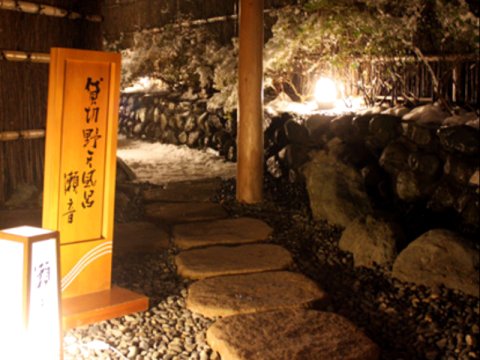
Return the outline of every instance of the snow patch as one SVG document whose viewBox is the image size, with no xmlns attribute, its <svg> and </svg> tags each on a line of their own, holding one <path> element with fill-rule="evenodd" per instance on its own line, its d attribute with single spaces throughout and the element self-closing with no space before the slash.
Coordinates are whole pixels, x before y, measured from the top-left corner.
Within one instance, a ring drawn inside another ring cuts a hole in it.
<svg viewBox="0 0 480 360">
<path fill-rule="evenodd" d="M 119 138 L 117 154 L 134 172 L 137 177 L 137 182 L 147 182 L 159 185 L 180 181 L 204 179 L 217 177 L 226 178 L 230 178 L 236 175 L 236 163 L 227 162 L 213 150 L 198 150 L 189 148 L 186 146 L 177 146 L 168 144 L 154 143 L 149 143 L 138 140 Z"/>
</svg>

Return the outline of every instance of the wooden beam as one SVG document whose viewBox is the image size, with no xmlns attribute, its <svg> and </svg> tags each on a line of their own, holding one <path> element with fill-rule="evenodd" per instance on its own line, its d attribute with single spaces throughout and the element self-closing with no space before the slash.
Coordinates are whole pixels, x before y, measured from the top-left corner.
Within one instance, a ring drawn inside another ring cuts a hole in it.
<svg viewBox="0 0 480 360">
<path fill-rule="evenodd" d="M 263 157 L 263 51 L 264 33 L 263 14 L 264 0 L 240 0 L 240 28 L 239 71 L 238 112 L 239 116 L 238 131 L 237 192 L 237 201 L 251 204 L 261 202 L 263 198 L 263 168 L 264 164 Z"/>
</svg>

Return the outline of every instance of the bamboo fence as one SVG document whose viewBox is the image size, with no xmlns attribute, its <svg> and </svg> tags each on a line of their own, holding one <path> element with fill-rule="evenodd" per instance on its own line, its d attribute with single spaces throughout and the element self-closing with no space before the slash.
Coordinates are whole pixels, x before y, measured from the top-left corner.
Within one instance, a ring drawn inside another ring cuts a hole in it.
<svg viewBox="0 0 480 360">
<path fill-rule="evenodd" d="M 43 185 L 44 145 L 48 83 L 49 50 L 53 46 L 86 49 L 101 49 L 101 31 L 99 17 L 92 17 L 81 15 L 85 13 L 98 13 L 100 9 L 97 0 L 85 0 L 76 4 L 75 11 L 63 10 L 71 6 L 72 2 L 67 0 L 43 0 L 47 5 L 36 4 L 29 2 L 0 0 L 0 28 L 2 32 L 0 39 L 0 208 L 21 182 L 34 185 L 40 190 Z"/>
<path fill-rule="evenodd" d="M 49 5 L 45 4 L 41 4 L 24 1 L 10 0 L 0 0 L 0 10 L 7 10 L 14 11 L 31 14 L 43 15 L 55 17 L 66 18 L 74 20 L 79 19 L 83 19 L 87 21 L 96 22 L 101 22 L 103 18 L 99 15 L 84 15 L 78 12 L 68 10 L 54 6 Z"/>
</svg>

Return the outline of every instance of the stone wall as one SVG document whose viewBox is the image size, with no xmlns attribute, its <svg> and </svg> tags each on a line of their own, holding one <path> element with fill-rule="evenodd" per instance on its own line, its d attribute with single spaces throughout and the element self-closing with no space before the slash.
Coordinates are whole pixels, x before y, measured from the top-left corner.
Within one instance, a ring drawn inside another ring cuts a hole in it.
<svg viewBox="0 0 480 360">
<path fill-rule="evenodd" d="M 330 214 L 329 222 L 345 227 L 358 216 L 378 211 L 389 212 L 399 218 L 411 239 L 423 232 L 437 226 L 449 228 L 470 235 L 478 235 L 480 220 L 479 160 L 480 150 L 479 117 L 474 113 L 465 113 L 460 116 L 450 116 L 435 105 L 426 105 L 412 110 L 406 108 L 382 109 L 372 109 L 361 114 L 349 114 L 335 117 L 317 114 L 305 117 L 295 117 L 287 114 L 274 118 L 266 134 L 267 169 L 276 177 L 287 176 L 293 181 L 305 181 L 309 192 L 313 216 L 321 219 Z"/>
<path fill-rule="evenodd" d="M 122 94 L 119 118 L 119 132 L 129 137 L 153 142 L 158 141 L 164 143 L 178 145 L 186 145 L 193 148 L 203 149 L 208 147 L 216 150 L 229 161 L 236 161 L 236 133 L 237 127 L 235 114 L 224 115 L 221 110 L 213 111 L 207 110 L 207 100 L 197 97 L 189 98 L 185 96 L 169 94 L 148 94 L 137 93 L 133 94 Z"/>
</svg>

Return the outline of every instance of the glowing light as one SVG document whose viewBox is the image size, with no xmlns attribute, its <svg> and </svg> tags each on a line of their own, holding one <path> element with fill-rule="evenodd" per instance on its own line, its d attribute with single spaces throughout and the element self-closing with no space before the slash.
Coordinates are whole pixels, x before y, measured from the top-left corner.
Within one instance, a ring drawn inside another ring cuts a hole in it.
<svg viewBox="0 0 480 360">
<path fill-rule="evenodd" d="M 315 86 L 314 95 L 317 102 L 321 104 L 331 104 L 333 107 L 333 104 L 337 98 L 338 94 L 337 86 L 335 82 L 330 79 L 325 77 L 321 77 L 317 82 Z"/>
<path fill-rule="evenodd" d="M 0 299 L 0 336 L 2 343 L 0 354 L 0 359 L 28 359 L 51 360 L 61 359 L 61 329 L 58 265 L 58 233 L 43 229 L 31 227 L 19 227 L 0 231 L 0 282 L 2 286 L 2 295 Z"/>
</svg>

